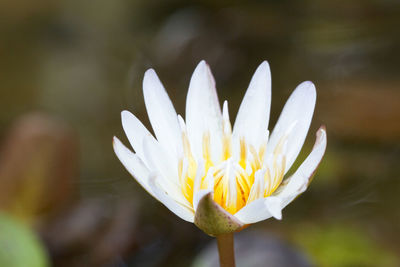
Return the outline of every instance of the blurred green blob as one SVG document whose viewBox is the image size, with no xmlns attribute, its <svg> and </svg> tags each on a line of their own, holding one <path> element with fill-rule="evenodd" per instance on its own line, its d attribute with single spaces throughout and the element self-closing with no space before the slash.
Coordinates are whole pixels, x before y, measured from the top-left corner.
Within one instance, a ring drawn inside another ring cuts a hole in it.
<svg viewBox="0 0 400 267">
<path fill-rule="evenodd" d="M 383 248 L 375 242 L 365 233 L 360 229 L 355 229 L 354 227 L 338 224 L 340 225 L 330 225 L 319 227 L 311 226 L 301 227 L 301 231 L 298 231 L 295 235 L 295 241 L 311 255 L 316 265 L 323 267 L 327 266 L 332 267 L 359 266 L 370 267 L 391 267 L 400 266 L 399 261 L 395 254 Z"/>
<path fill-rule="evenodd" d="M 28 266 L 33 267 L 44 267 L 49 266 L 46 253 L 42 245 L 35 235 L 33 231 L 23 224 L 7 215 L 0 213 L 0 266 L 17 267 L 24 267 Z"/>
</svg>

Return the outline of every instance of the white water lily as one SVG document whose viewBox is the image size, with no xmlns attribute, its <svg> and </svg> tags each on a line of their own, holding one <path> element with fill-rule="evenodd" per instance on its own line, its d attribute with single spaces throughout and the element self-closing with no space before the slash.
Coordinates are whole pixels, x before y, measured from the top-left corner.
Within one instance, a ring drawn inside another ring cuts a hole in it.
<svg viewBox="0 0 400 267">
<path fill-rule="evenodd" d="M 271 98 L 271 82 L 269 65 L 265 60 L 257 69 L 251 81 L 240 107 L 233 129 L 230 123 L 227 100 L 223 103 L 222 113 L 216 91 L 214 79 L 207 64 L 202 60 L 196 68 L 191 79 L 186 104 L 186 120 L 177 114 L 164 88 L 154 70 L 150 69 L 145 74 L 143 84 L 145 104 L 155 137 L 143 125 L 134 115 L 127 111 L 122 111 L 122 123 L 124 130 L 135 153 L 126 147 L 115 137 L 113 141 L 115 153 L 125 167 L 150 194 L 183 220 L 193 222 L 211 236 L 240 230 L 243 226 L 274 217 L 281 220 L 281 210 L 306 189 L 324 154 L 327 142 L 325 127 L 319 128 L 313 150 L 291 177 L 284 178 L 303 146 L 311 122 L 316 100 L 316 91 L 312 82 L 303 82 L 295 90 L 286 103 L 278 121 L 270 136 L 268 129 Z"/>
</svg>

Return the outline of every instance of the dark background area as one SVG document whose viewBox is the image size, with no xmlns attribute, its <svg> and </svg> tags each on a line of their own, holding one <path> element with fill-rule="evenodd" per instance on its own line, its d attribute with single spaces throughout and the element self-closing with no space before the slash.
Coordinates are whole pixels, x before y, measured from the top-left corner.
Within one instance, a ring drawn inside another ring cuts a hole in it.
<svg viewBox="0 0 400 267">
<path fill-rule="evenodd" d="M 81 1 L 0 1 L 0 136 L 2 140 L 0 163 L 0 210 L 36 233 L 39 241 L 35 244 L 47 252 L 42 256 L 57 266 L 188 266 L 199 252 L 212 240 L 193 225 L 181 220 L 148 195 L 122 167 L 112 150 L 111 137 L 115 135 L 127 143 L 120 121 L 120 111 L 128 109 L 149 126 L 144 104 L 141 83 L 145 69 L 154 68 L 167 89 L 178 113 L 183 114 L 186 95 L 191 74 L 199 61 L 205 59 L 213 71 L 221 104 L 226 98 L 229 102 L 231 118 L 234 118 L 251 77 L 259 64 L 268 59 L 272 74 L 272 105 L 270 129 L 274 125 L 286 100 L 294 88 L 305 79 L 313 81 L 317 89 L 317 104 L 309 134 L 297 164 L 308 154 L 314 141 L 314 134 L 321 124 L 327 125 L 328 145 L 326 155 L 309 190 L 283 211 L 283 221 L 271 219 L 252 226 L 244 231 L 260 231 L 276 237 L 305 254 L 317 266 L 400 266 L 400 181 L 399 177 L 400 135 L 400 3 L 394 0 L 319 1 L 192 1 L 136 1 L 120 0 Z"/>
</svg>

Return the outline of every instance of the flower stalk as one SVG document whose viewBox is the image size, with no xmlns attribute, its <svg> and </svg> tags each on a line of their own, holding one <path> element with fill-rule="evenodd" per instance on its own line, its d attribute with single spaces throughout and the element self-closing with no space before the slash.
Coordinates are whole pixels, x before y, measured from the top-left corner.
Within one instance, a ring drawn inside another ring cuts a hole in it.
<svg viewBox="0 0 400 267">
<path fill-rule="evenodd" d="M 218 248 L 220 267 L 235 267 L 234 245 L 234 237 L 233 233 L 228 233 L 226 234 L 221 234 L 216 236 Z"/>
</svg>

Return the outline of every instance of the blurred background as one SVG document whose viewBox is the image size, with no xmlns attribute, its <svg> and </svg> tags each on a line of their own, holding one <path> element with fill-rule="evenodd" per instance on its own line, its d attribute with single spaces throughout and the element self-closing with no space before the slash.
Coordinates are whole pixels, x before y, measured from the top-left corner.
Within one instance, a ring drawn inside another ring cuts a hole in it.
<svg viewBox="0 0 400 267">
<path fill-rule="evenodd" d="M 317 0 L 295 1 L 194 1 L 190 4 L 182 0 L 156 1 L 133 0 L 95 1 L 7 0 L 0 3 L 0 266 L 211 266 L 204 262 L 212 252 L 213 240 L 194 226 L 179 219 L 144 191 L 124 169 L 113 153 L 111 141 L 114 134 L 128 144 L 120 123 L 120 110 L 128 109 L 149 126 L 144 104 L 141 83 L 145 69 L 154 68 L 165 85 L 178 113 L 183 114 L 186 94 L 192 71 L 202 58 L 209 63 L 216 80 L 220 101 L 229 100 L 231 117 L 234 118 L 251 77 L 262 60 L 269 60 L 272 73 L 272 93 L 271 130 L 290 92 L 302 81 L 311 80 L 316 84 L 318 96 L 312 125 L 306 143 L 298 160 L 298 165 L 311 149 L 316 131 L 322 123 L 328 127 L 328 146 L 326 155 L 308 191 L 284 210 L 282 222 L 272 219 L 253 225 L 237 236 L 237 244 L 246 256 L 252 244 L 259 244 L 253 252 L 262 256 L 272 251 L 277 258 L 269 266 L 400 266 L 400 164 L 400 2 L 396 0 L 321 1 Z M 241 256 L 249 261 L 258 257 Z"/>
</svg>

